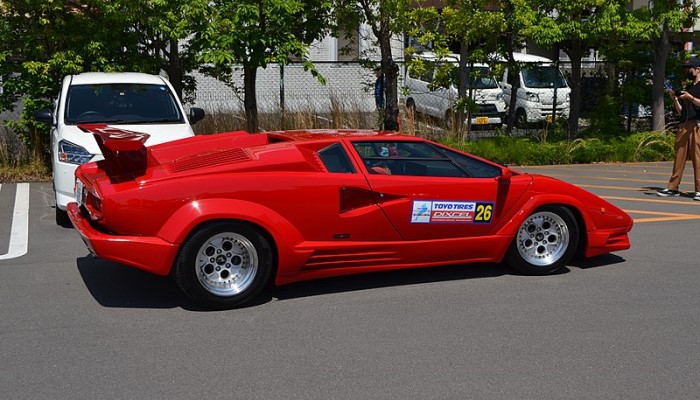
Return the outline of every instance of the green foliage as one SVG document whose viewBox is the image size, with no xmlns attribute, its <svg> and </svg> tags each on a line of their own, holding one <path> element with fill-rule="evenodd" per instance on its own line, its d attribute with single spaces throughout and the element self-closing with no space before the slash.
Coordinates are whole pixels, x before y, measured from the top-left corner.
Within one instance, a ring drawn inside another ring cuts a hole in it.
<svg viewBox="0 0 700 400">
<path fill-rule="evenodd" d="M 624 162 L 665 161 L 673 159 L 674 152 L 673 148 L 674 140 L 673 135 L 657 132 L 642 132 L 620 137 L 594 138 L 581 138 L 571 141 L 563 140 L 546 142 L 542 142 L 532 138 L 514 138 L 505 136 L 468 141 L 464 141 L 452 139 L 444 141 L 448 145 L 463 150 L 484 158 L 508 165 L 543 165 L 589 163 L 602 162 Z"/>
<path fill-rule="evenodd" d="M 622 123 L 620 112 L 622 108 L 618 99 L 608 95 L 599 96 L 595 110 L 592 114 L 590 120 L 590 126 L 582 134 L 583 137 L 592 138 L 610 138 L 617 137 L 625 133 L 625 129 Z"/>
<path fill-rule="evenodd" d="M 210 65 L 203 72 L 231 85 L 232 70 L 242 64 L 244 79 L 244 105 L 248 122 L 247 129 L 251 132 L 258 131 L 256 94 L 255 89 L 257 68 L 265 68 L 270 63 L 285 65 L 293 58 L 304 59 L 304 68 L 323 83 L 323 78 L 307 57 L 309 47 L 314 40 L 320 39 L 332 29 L 329 24 L 331 9 L 331 0 L 218 0 L 209 2 L 207 22 L 192 38 L 192 46 L 198 53 L 198 59 L 201 63 Z"/>
<path fill-rule="evenodd" d="M 47 153 L 43 150 L 48 144 L 48 127 L 33 120 L 32 115 L 36 109 L 51 108 L 60 88 L 64 75 L 90 71 L 136 71 L 158 74 L 162 67 L 168 74 L 178 94 L 182 95 L 182 88 L 193 90 L 193 78 L 186 74 L 196 67 L 189 51 L 179 52 L 178 40 L 188 37 L 196 23 L 201 21 L 202 10 L 207 9 L 207 0 L 170 1 L 166 0 L 116 0 L 107 2 L 100 0 L 63 1 L 27 0 L 0 2 L 0 74 L 3 78 L 0 100 L 0 111 L 13 110 L 22 99 L 23 105 L 21 117 L 8 125 L 20 135 L 23 141 L 37 157 Z"/>
</svg>

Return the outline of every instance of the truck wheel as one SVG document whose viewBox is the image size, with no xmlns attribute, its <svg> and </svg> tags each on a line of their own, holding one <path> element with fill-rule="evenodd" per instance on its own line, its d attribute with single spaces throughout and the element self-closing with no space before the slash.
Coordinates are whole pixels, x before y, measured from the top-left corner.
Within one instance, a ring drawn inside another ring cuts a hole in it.
<svg viewBox="0 0 700 400">
<path fill-rule="evenodd" d="M 518 109 L 516 113 L 515 120 L 515 126 L 518 128 L 526 128 L 528 125 L 527 116 L 526 112 L 522 109 Z"/>
<path fill-rule="evenodd" d="M 70 226 L 71 224 L 70 220 L 68 216 L 67 211 L 63 210 L 62 210 L 56 206 L 55 209 L 55 221 L 57 225 L 62 226 Z"/>
<path fill-rule="evenodd" d="M 406 101 L 406 111 L 408 116 L 414 117 L 416 112 L 416 107 L 415 102 L 413 98 L 408 98 Z"/>
<path fill-rule="evenodd" d="M 250 301 L 264 288 L 269 284 L 273 268 L 273 258 L 271 244 L 258 230 L 246 224 L 226 221 L 205 225 L 194 233 L 183 245 L 177 259 L 173 273 L 176 282 L 186 295 L 196 302 L 214 309 L 227 309 L 242 305 Z"/>
</svg>

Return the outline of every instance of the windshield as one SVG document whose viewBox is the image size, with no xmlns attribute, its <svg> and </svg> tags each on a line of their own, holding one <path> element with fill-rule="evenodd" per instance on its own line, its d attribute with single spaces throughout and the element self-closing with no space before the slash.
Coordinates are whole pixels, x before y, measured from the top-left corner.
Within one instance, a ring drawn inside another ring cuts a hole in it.
<svg viewBox="0 0 700 400">
<path fill-rule="evenodd" d="M 497 83 L 491 75 L 490 71 L 488 67 L 472 67 L 474 68 L 466 67 L 467 73 L 470 80 L 470 85 L 472 89 L 489 89 L 498 88 Z M 459 82 L 458 70 L 457 68 L 453 70 L 453 82 Z"/>
<path fill-rule="evenodd" d="M 65 114 L 65 124 L 92 123 L 137 124 L 160 123 L 182 123 L 184 120 L 173 95 L 167 86 L 129 83 L 105 84 L 75 85 L 70 87 L 68 91 Z"/>
<path fill-rule="evenodd" d="M 525 87 L 534 88 L 563 88 L 567 87 L 566 82 L 560 70 L 552 66 L 535 66 L 533 67 L 527 67 L 522 70 L 522 74 Z"/>
</svg>

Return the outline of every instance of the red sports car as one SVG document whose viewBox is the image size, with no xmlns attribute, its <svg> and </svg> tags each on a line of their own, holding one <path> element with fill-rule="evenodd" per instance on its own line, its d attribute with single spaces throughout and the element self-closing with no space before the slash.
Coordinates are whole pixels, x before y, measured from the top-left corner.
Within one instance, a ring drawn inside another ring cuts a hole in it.
<svg viewBox="0 0 700 400">
<path fill-rule="evenodd" d="M 181 289 L 194 300 L 213 309 L 233 308 L 250 301 L 268 285 L 367 272 L 440 265 L 503 261 L 524 274 L 548 274 L 564 266 L 575 254 L 588 257 L 628 248 L 632 219 L 622 210 L 595 195 L 573 185 L 549 177 L 522 173 L 424 139 L 384 132 L 345 130 L 290 131 L 252 134 L 236 132 L 194 137 L 145 148 L 148 135 L 99 125 L 81 125 L 82 130 L 93 133 L 106 159 L 82 165 L 76 172 L 76 202 L 69 205 L 69 216 L 91 252 L 97 257 L 122 263 L 159 275 L 172 275 Z"/>
</svg>

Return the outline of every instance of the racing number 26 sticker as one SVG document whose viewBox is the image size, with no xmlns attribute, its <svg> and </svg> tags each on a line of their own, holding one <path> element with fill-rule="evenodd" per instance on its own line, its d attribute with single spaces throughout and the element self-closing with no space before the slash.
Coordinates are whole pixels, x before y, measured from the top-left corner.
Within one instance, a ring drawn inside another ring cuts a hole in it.
<svg viewBox="0 0 700 400">
<path fill-rule="evenodd" d="M 493 215 L 493 210 L 494 206 L 493 203 L 476 203 L 475 215 L 474 219 L 474 223 L 490 223 L 492 219 Z"/>
</svg>

